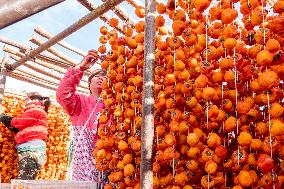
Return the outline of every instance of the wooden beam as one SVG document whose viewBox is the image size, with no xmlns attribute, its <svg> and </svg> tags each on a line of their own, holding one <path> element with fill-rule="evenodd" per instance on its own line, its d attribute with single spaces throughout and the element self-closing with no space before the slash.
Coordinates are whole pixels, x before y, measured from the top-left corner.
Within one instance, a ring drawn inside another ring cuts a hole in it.
<svg viewBox="0 0 284 189">
<path fill-rule="evenodd" d="M 134 20 L 130 19 L 130 18 L 127 13 L 126 13 L 122 7 L 118 6 L 117 6 L 113 8 L 113 12 L 121 19 L 123 20 L 128 24 L 133 27 L 135 27 L 135 24 L 138 23 Z"/>
<path fill-rule="evenodd" d="M 57 44 L 77 54 L 84 57 L 85 56 L 87 55 L 87 52 L 85 52 L 78 48 L 64 41 L 59 41 Z M 34 31 L 38 34 L 48 39 L 52 38 L 53 36 L 53 35 L 42 28 L 38 26 L 34 28 Z"/>
<path fill-rule="evenodd" d="M 61 77 L 56 76 L 53 74 L 39 68 L 33 65 L 29 62 L 26 62 L 26 64 L 24 64 L 24 66 L 38 73 L 51 78 L 56 80 L 56 87 L 58 84 L 61 79 Z M 80 81 L 83 82 L 78 86 L 80 87 L 88 90 L 88 82 L 85 80 Z M 14 55 L 10 55 L 11 58 L 17 61 L 17 60 L 21 59 L 19 58 Z M 17 70 L 20 68 L 16 69 Z"/>
<path fill-rule="evenodd" d="M 29 52 L 26 56 L 22 58 L 18 61 L 11 65 L 7 65 L 6 69 L 12 70 L 16 69 L 19 66 L 23 64 L 27 61 L 35 57 L 40 53 L 47 49 L 58 42 L 62 40 L 66 37 L 70 35 L 84 26 L 100 16 L 101 15 L 108 11 L 108 10 L 122 2 L 124 0 L 109 0 L 104 3 L 88 14 L 67 28 L 37 48 Z"/>
<path fill-rule="evenodd" d="M 13 73 L 21 75 L 26 77 L 29 78 L 36 80 L 40 82 L 50 84 L 56 87 L 58 83 L 57 83 L 53 80 L 48 79 L 40 77 L 40 76 L 33 73 L 29 71 L 25 70 L 21 68 L 17 68 L 17 69 L 13 71 Z"/>
<path fill-rule="evenodd" d="M 136 0 L 127 0 L 127 2 L 135 8 L 137 8 L 141 6 L 144 7 L 142 3 L 141 5 L 141 2 Z"/>
<path fill-rule="evenodd" d="M 79 62 L 66 55 L 54 47 L 49 47 L 51 48 L 45 49 L 49 52 L 61 59 L 69 63 L 70 66 L 75 65 Z M 44 41 L 40 39 L 35 35 L 32 35 L 30 39 L 29 40 L 33 43 L 39 46 L 43 45 L 44 43 Z"/>
<path fill-rule="evenodd" d="M 54 79 L 58 80 L 62 79 L 61 78 L 55 75 L 43 70 L 36 67 L 27 62 L 25 63 L 27 64 L 23 65 L 30 69 L 34 71 L 47 76 Z M 14 55 L 10 55 L 11 58 L 17 61 L 17 60 L 21 59 L 20 58 Z"/>
<path fill-rule="evenodd" d="M 60 59 L 53 55 L 51 55 L 47 53 L 42 53 L 42 56 L 40 53 L 37 57 L 40 59 L 42 59 L 52 64 L 59 65 L 62 67 L 67 68 L 69 67 L 66 62 Z M 19 49 L 20 49 L 20 52 L 25 53 L 31 51 L 33 48 L 29 46 L 25 45 L 23 45 L 19 43 L 4 36 L 0 36 L 0 42 L 10 45 Z"/>
<path fill-rule="evenodd" d="M 21 75 L 13 73 L 14 72 L 10 72 L 9 74 L 8 72 L 8 76 L 18 80 L 25 81 L 25 82 L 33 84 L 38 86 L 41 87 L 56 91 L 56 87 L 52 86 L 53 85 L 44 84 L 29 78 L 27 78 Z"/>
<path fill-rule="evenodd" d="M 88 0 L 78 0 L 78 2 L 84 6 L 90 11 L 92 11 L 96 9 L 97 7 L 94 5 Z M 99 17 L 101 20 L 109 25 L 110 25 L 110 18 L 107 18 L 109 17 L 105 14 L 100 15 Z M 123 29 L 121 26 L 117 26 L 113 28 L 117 29 L 116 30 L 123 34 L 124 34 Z"/>
<path fill-rule="evenodd" d="M 65 74 L 67 70 L 60 67 L 55 66 L 57 67 L 52 66 L 49 64 L 45 62 L 38 59 L 37 59 L 38 57 L 32 60 L 31 61 L 38 65 L 42 66 L 51 70 L 51 71 L 58 72 L 61 76 L 61 74 Z M 16 51 L 11 48 L 7 45 L 4 45 L 3 50 L 5 52 L 6 52 L 10 53 L 10 57 L 17 61 L 21 58 L 24 57 L 25 54 L 22 53 L 18 51 Z M 88 86 L 88 77 L 86 74 L 81 81 L 83 82 L 85 86 Z M 42 73 L 42 68 L 36 68 L 36 70 L 40 70 L 38 72 L 43 74 L 45 73 Z M 50 74 L 47 74 L 47 76 L 50 76 Z M 54 75 L 53 73 L 52 75 Z"/>
<path fill-rule="evenodd" d="M 60 67 L 49 66 L 51 65 L 47 63 L 38 59 L 38 57 L 32 60 L 33 61 L 38 64 L 53 70 L 60 73 L 61 74 L 62 74 L 66 73 L 66 69 L 64 69 Z M 25 56 L 25 54 L 18 51 L 16 51 L 8 46 L 9 45 L 4 45 L 3 50 L 5 52 L 7 52 L 13 55 L 18 57 L 18 59 L 17 60 Z"/>
<path fill-rule="evenodd" d="M 43 87 L 48 87 L 52 90 L 57 90 L 58 83 L 53 82 L 45 80 L 46 79 L 40 78 L 38 77 L 33 74 L 32 74 L 28 72 L 24 73 L 17 70 L 8 73 L 8 76 L 13 77 L 13 78 L 28 82 L 29 83 L 37 85 Z M 78 92 L 88 94 L 89 92 L 89 90 L 85 89 L 79 87 L 77 90 Z"/>
<path fill-rule="evenodd" d="M 117 6 L 112 9 L 115 14 L 122 20 L 127 24 L 128 24 L 132 27 L 135 27 L 136 21 L 135 21 L 131 19 L 130 18 L 128 13 L 127 15 L 127 13 L 123 8 L 118 5 L 119 6 Z M 102 0 L 102 2 L 104 2 L 107 0 Z"/>
<path fill-rule="evenodd" d="M 39 12 L 55 5 L 64 1 L 65 0 L 21 0 L 23 1 L 15 0 L 0 0 L 0 28 L 1 29 L 21 20 L 26 18 Z"/>
</svg>

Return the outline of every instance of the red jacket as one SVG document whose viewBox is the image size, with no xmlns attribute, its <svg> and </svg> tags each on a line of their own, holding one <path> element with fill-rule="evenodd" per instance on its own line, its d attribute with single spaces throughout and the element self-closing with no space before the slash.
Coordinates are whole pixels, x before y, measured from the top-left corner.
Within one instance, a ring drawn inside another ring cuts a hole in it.
<svg viewBox="0 0 284 189">
<path fill-rule="evenodd" d="M 19 131 L 16 135 L 16 144 L 20 144 L 36 139 L 46 140 L 48 132 L 47 133 L 48 120 L 47 113 L 45 112 L 43 103 L 39 102 L 32 102 L 27 104 L 27 108 L 24 111 L 24 113 L 12 119 L 11 125 L 14 127 L 19 129 Z"/>
<path fill-rule="evenodd" d="M 87 124 L 86 128 L 93 130 L 97 130 L 97 125 L 94 123 L 97 118 L 98 113 L 104 108 L 104 104 L 102 101 L 97 103 L 97 99 L 91 95 L 87 96 L 76 92 L 76 88 L 79 84 L 83 76 L 83 71 L 74 67 L 70 67 L 65 75 L 61 81 L 59 85 L 56 93 L 56 97 L 59 104 L 64 108 L 67 113 L 71 118 L 72 124 L 74 126 L 83 126 L 86 122 L 91 113 L 95 106 L 97 104 L 95 111 Z"/>
</svg>

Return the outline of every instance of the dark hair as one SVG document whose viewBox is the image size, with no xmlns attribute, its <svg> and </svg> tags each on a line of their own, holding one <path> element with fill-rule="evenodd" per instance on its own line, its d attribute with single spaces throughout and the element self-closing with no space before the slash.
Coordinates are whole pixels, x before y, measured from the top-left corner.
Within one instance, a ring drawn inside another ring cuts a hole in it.
<svg viewBox="0 0 284 189">
<path fill-rule="evenodd" d="M 38 100 L 43 102 L 45 109 L 46 112 L 48 112 L 48 109 L 51 104 L 50 98 L 48 97 L 44 97 L 40 95 L 34 94 L 36 95 L 30 95 L 29 98 L 31 100 Z"/>
<path fill-rule="evenodd" d="M 90 92 L 91 93 L 90 87 L 91 81 L 93 78 L 93 77 L 97 75 L 106 76 L 106 71 L 101 69 L 100 69 L 93 71 L 89 77 L 88 79 L 88 83 L 89 87 L 88 85 Z"/>
</svg>

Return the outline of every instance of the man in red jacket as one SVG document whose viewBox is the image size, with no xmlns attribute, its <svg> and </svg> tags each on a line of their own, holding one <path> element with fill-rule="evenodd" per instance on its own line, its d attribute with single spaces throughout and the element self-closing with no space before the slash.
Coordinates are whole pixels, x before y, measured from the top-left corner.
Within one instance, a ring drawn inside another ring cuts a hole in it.
<svg viewBox="0 0 284 189">
<path fill-rule="evenodd" d="M 50 104 L 50 101 L 48 97 L 43 97 L 37 93 L 28 93 L 26 101 L 26 108 L 24 109 L 24 113 L 14 118 L 9 117 L 2 114 L 0 117 L 0 122 L 1 122 L 13 131 L 16 132 L 15 141 L 16 139 L 16 148 L 18 153 L 19 163 L 19 168 L 18 179 L 27 180 L 34 180 L 37 176 L 40 169 L 45 165 L 46 159 L 46 148 L 47 130 L 48 122 L 47 111 Z"/>
</svg>

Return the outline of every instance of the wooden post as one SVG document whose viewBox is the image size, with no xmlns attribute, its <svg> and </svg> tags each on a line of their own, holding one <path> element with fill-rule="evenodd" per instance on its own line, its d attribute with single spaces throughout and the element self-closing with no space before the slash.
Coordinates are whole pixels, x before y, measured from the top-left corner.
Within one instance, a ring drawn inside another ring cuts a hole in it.
<svg viewBox="0 0 284 189">
<path fill-rule="evenodd" d="M 6 82 L 6 78 L 7 74 L 6 70 L 5 65 L 8 61 L 8 55 L 5 53 L 1 63 L 0 79 L 0 113 L 3 113 L 2 105 L 2 101 L 4 97 L 5 86 Z"/>
<path fill-rule="evenodd" d="M 29 52 L 26 56 L 22 58 L 18 61 L 11 65 L 6 67 L 7 69 L 12 70 L 16 69 L 19 66 L 23 64 L 27 61 L 33 58 L 53 45 L 75 32 L 101 15 L 108 11 L 108 10 L 122 2 L 124 0 L 108 0 L 108 1 L 104 3 L 88 14 L 67 28 L 37 48 Z"/>
<path fill-rule="evenodd" d="M 155 41 L 156 27 L 155 20 L 156 0 L 146 0 L 145 5 L 146 12 L 145 19 L 145 32 L 144 43 L 145 47 L 144 54 L 143 80 L 143 88 L 142 111 L 142 118 L 141 141 L 141 154 L 140 177 L 140 189 L 153 189 L 153 180 L 152 161 L 153 151 L 154 129 L 154 83 L 154 71 L 155 49 Z"/>
</svg>

